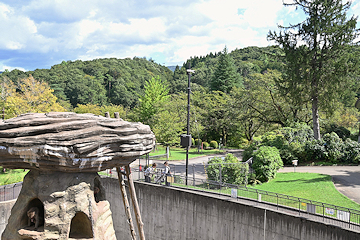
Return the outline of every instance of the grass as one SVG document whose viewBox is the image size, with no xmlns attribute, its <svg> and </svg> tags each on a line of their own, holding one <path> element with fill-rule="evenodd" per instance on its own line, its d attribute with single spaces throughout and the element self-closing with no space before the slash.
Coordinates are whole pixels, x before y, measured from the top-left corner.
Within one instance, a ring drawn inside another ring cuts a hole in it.
<svg viewBox="0 0 360 240">
<path fill-rule="evenodd" d="M 278 173 L 275 179 L 261 185 L 249 186 L 251 188 L 295 197 L 329 204 L 343 207 L 358 210 L 360 211 L 360 205 L 338 192 L 332 181 L 331 177 L 332 176 L 314 173 Z M 299 207 L 299 200 L 290 200 L 282 198 L 277 199 L 276 195 L 268 195 L 262 194 L 262 201 L 270 202 L 297 208 Z M 238 192 L 238 196 L 249 198 L 257 199 L 258 195 L 255 190 L 251 190 L 247 191 L 239 189 Z M 216 189 L 212 186 L 209 187 L 214 189 L 208 189 L 208 191 L 219 192 L 226 194 L 231 194 L 231 189 L 227 188 L 223 188 L 222 190 Z M 189 188 L 202 189 L 207 188 L 207 184 L 199 184 L 194 187 L 189 185 Z M 306 204 L 300 202 L 302 210 L 306 210 Z M 175 184 L 175 185 L 184 187 L 184 183 L 180 184 Z M 319 214 L 322 210 L 317 207 L 317 212 L 320 211 Z M 192 184 L 191 179 L 189 184 Z M 359 219 L 355 220 L 359 222 Z"/>
<path fill-rule="evenodd" d="M 28 173 L 28 170 L 24 171 L 23 169 L 7 169 L 5 173 L 2 170 L 2 168 L 0 168 L 1 171 L 0 176 L 0 185 L 6 185 L 23 181 L 24 176 Z"/>
<path fill-rule="evenodd" d="M 192 158 L 201 156 L 212 155 L 217 154 L 225 152 L 224 151 L 216 149 L 208 150 L 200 150 L 199 154 L 196 148 L 192 148 L 189 152 L 189 159 Z M 171 147 L 170 150 L 169 159 L 167 160 L 184 160 L 186 157 L 186 150 L 182 148 Z M 152 151 L 149 156 L 154 156 L 159 155 L 166 154 L 166 147 L 160 146 L 158 146 L 156 151 Z M 158 158 L 160 160 L 166 160 L 166 156 Z"/>
<path fill-rule="evenodd" d="M 278 173 L 275 179 L 271 180 L 270 182 L 259 185 L 254 186 L 253 188 L 261 190 L 269 191 L 306 199 L 330 204 L 360 210 L 360 205 L 338 192 L 334 185 L 332 181 L 331 176 L 327 175 L 320 174 L 314 173 Z"/>
</svg>

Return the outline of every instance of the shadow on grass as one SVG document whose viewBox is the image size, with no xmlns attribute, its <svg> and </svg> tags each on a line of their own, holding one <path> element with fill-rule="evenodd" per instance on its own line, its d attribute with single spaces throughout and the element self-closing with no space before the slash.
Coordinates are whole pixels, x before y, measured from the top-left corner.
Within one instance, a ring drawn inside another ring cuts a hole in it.
<svg viewBox="0 0 360 240">
<path fill-rule="evenodd" d="M 310 179 L 302 178 L 290 180 L 282 181 L 278 181 L 274 182 L 274 184 L 279 183 L 312 183 L 327 182 L 331 181 L 331 176 L 327 176 L 326 175 L 319 177 Z"/>
</svg>

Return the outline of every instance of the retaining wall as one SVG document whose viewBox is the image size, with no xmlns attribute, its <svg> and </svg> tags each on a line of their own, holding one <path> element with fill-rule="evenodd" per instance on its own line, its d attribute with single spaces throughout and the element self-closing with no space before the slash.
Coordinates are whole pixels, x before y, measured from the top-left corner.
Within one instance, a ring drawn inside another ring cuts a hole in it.
<svg viewBox="0 0 360 240">
<path fill-rule="evenodd" d="M 164 240 L 177 239 L 197 240 L 202 239 L 207 240 L 211 239 L 234 240 L 238 239 L 247 240 L 265 240 L 270 239 L 283 240 L 287 239 L 306 240 L 314 239 L 319 240 L 351 240 L 360 239 L 360 233 L 327 224 L 317 222 L 275 211 L 271 211 L 264 208 L 242 204 L 230 198 L 223 199 L 204 193 L 199 193 L 151 184 L 136 182 L 135 186 L 144 226 L 144 230 L 147 240 L 164 239 Z M 107 192 L 107 198 L 110 202 L 117 239 L 130 239 L 129 228 L 125 218 L 125 214 L 118 181 L 110 178 L 102 180 Z M 135 217 L 133 219 L 136 228 Z"/>
<path fill-rule="evenodd" d="M 190 240 L 210 239 L 233 240 L 239 239 L 246 240 L 268 240 L 272 239 L 281 240 L 289 239 L 294 240 L 351 240 L 360 239 L 360 233 L 327 224 L 321 223 L 275 211 L 271 211 L 264 208 L 242 204 L 230 198 L 223 199 L 204 193 L 194 193 L 190 191 L 139 182 L 135 182 L 135 186 L 144 226 L 145 235 L 147 240 L 156 240 L 160 239 L 167 240 L 185 239 Z M 102 183 L 106 191 L 106 197 L 109 202 L 113 217 L 114 228 L 118 240 L 131 239 L 128 222 L 127 223 L 118 181 L 117 179 L 103 178 Z M 4 202 L 0 202 L 0 235 L 6 225 L 14 200 Z M 133 215 L 134 224 L 136 229 L 136 221 Z"/>
<path fill-rule="evenodd" d="M 11 213 L 11 210 L 16 201 L 16 199 L 15 199 L 13 200 L 12 200 L 0 202 L 0 237 L 2 233 L 4 231 Z"/>
</svg>

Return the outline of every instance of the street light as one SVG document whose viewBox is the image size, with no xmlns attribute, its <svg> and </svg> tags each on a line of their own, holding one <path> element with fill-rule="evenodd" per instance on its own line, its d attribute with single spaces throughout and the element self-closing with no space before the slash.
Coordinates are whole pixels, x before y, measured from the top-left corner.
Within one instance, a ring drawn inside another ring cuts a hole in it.
<svg viewBox="0 0 360 240">
<path fill-rule="evenodd" d="M 188 98 L 187 115 L 187 135 L 190 139 L 190 145 L 189 143 L 187 147 L 186 145 L 186 175 L 185 179 L 186 181 L 186 185 L 188 185 L 188 165 L 189 159 L 188 155 L 189 153 L 189 149 L 191 145 L 190 125 L 190 98 L 191 90 L 190 86 L 191 74 L 195 74 L 195 70 L 191 70 L 191 66 L 189 61 L 189 67 L 186 71 L 188 76 Z"/>
</svg>

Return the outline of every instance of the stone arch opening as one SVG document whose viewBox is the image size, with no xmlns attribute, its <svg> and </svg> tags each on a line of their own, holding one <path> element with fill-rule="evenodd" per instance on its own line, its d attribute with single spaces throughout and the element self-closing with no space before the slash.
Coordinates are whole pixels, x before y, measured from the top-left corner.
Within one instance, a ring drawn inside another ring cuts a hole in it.
<svg viewBox="0 0 360 240">
<path fill-rule="evenodd" d="M 78 238 L 87 239 L 92 239 L 93 237 L 92 224 L 90 220 L 86 214 L 82 212 L 77 212 L 71 221 L 69 237 L 71 238 L 80 239 Z"/>
<path fill-rule="evenodd" d="M 44 206 L 41 200 L 37 198 L 34 198 L 28 203 L 26 209 L 25 207 L 24 212 L 20 223 L 21 227 L 30 228 L 30 230 L 39 230 L 39 227 L 42 227 L 44 224 Z M 33 218 L 33 220 L 29 222 L 28 210 L 29 211 L 34 213 L 30 214 L 30 215 L 35 217 L 35 222 Z M 35 229 L 35 226 L 38 226 L 38 229 Z M 37 225 L 35 225 L 36 223 L 36 221 L 38 221 Z"/>
<path fill-rule="evenodd" d="M 96 202 L 102 201 L 106 200 L 105 194 L 105 190 L 100 181 L 100 178 L 98 177 L 97 176 L 94 180 L 94 197 Z"/>
</svg>

